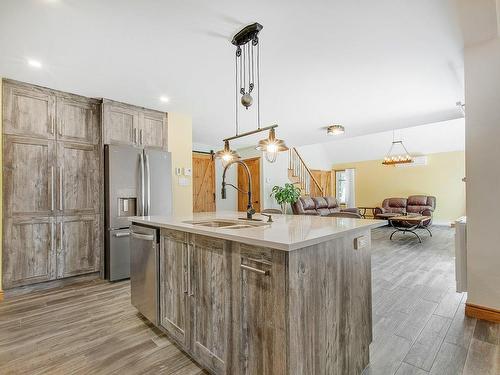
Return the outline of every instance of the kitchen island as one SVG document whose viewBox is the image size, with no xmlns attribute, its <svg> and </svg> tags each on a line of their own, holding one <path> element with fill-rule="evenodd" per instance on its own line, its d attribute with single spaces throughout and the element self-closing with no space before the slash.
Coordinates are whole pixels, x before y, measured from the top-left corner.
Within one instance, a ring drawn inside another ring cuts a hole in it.
<svg viewBox="0 0 500 375">
<path fill-rule="evenodd" d="M 369 345 L 372 339 L 370 233 L 372 228 L 385 225 L 384 221 L 310 216 L 273 215 L 273 222 L 266 222 L 267 218 L 257 215 L 262 221 L 237 220 L 246 214 L 233 212 L 195 214 L 188 217 L 131 217 L 133 225 L 157 228 L 160 237 L 159 256 L 159 326 L 179 345 L 201 365 L 213 374 L 250 375 L 305 375 L 360 374 L 369 363 Z"/>
</svg>

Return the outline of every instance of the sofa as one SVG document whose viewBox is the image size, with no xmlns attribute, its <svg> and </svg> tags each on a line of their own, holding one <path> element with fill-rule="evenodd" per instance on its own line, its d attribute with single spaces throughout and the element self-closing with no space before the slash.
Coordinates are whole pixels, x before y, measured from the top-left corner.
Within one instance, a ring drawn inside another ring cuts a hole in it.
<svg viewBox="0 0 500 375">
<path fill-rule="evenodd" d="M 432 216 L 436 206 L 436 199 L 434 196 L 414 195 L 407 198 L 385 198 L 381 206 L 374 209 L 374 218 L 379 219 L 387 219 L 393 216 L 404 214 L 419 214 L 423 216 L 430 216 L 429 220 L 423 223 L 426 227 L 432 223 Z"/>
<path fill-rule="evenodd" d="M 304 196 L 299 198 L 296 202 L 292 204 L 292 210 L 295 215 L 308 215 L 331 216 L 344 217 L 361 218 L 358 208 L 353 208 L 341 209 L 336 198 L 331 196 L 321 197 L 312 197 Z"/>
</svg>

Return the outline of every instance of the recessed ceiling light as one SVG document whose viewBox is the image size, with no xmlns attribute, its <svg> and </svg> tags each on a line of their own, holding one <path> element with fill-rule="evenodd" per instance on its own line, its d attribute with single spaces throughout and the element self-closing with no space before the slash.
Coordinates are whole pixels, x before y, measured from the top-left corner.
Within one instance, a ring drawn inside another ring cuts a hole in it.
<svg viewBox="0 0 500 375">
<path fill-rule="evenodd" d="M 32 59 L 28 59 L 27 62 L 29 66 L 36 68 L 40 68 L 42 67 L 42 63 L 40 61 Z"/>
<path fill-rule="evenodd" d="M 327 128 L 327 135 L 331 135 L 330 136 L 343 134 L 345 132 L 345 128 L 341 125 L 332 125 Z"/>
<path fill-rule="evenodd" d="M 165 103 L 169 102 L 169 98 L 165 96 L 161 96 L 160 99 L 160 101 Z"/>
</svg>

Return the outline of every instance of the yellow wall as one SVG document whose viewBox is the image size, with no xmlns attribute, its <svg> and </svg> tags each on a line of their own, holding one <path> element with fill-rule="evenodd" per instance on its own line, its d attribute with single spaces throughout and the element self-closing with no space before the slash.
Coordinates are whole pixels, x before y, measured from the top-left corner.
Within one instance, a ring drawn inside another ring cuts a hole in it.
<svg viewBox="0 0 500 375">
<path fill-rule="evenodd" d="M 334 170 L 349 168 L 355 168 L 356 190 L 356 206 L 380 206 L 384 198 L 393 197 L 406 197 L 419 194 L 436 196 L 437 206 L 434 214 L 435 222 L 441 224 L 448 223 L 465 214 L 465 184 L 461 181 L 465 174 L 465 156 L 463 151 L 431 154 L 427 156 L 427 165 L 402 168 L 382 165 L 380 160 L 347 163 L 333 166 Z"/>
<path fill-rule="evenodd" d="M 191 176 L 181 176 L 181 178 L 186 178 L 190 183 L 186 186 L 182 186 L 178 183 L 180 177 L 175 174 L 175 167 L 186 168 L 192 168 L 192 120 L 190 116 L 174 113 L 168 113 L 168 150 L 172 153 L 173 175 L 173 214 L 178 215 L 192 215 L 192 180 Z"/>
</svg>

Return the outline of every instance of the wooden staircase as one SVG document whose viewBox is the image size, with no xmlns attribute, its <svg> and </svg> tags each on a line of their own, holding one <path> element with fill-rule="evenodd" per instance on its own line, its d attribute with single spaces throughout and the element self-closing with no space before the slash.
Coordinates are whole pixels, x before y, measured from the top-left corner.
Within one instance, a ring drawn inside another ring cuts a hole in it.
<svg viewBox="0 0 500 375">
<path fill-rule="evenodd" d="M 291 147 L 289 151 L 288 177 L 291 182 L 301 188 L 301 195 L 311 195 L 311 191 L 314 191 L 316 195 L 320 196 L 325 195 L 323 189 L 311 171 L 305 163 L 301 156 L 295 147 Z"/>
</svg>

